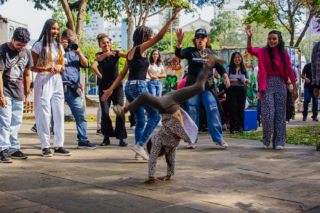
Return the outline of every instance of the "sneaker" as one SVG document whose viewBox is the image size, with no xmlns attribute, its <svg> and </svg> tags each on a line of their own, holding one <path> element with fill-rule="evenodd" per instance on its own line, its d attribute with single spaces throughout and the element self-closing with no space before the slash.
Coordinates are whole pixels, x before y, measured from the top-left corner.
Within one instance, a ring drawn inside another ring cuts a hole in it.
<svg viewBox="0 0 320 213">
<path fill-rule="evenodd" d="M 135 160 L 143 160 L 142 156 L 137 153 L 135 155 Z"/>
<path fill-rule="evenodd" d="M 42 156 L 47 157 L 52 157 L 53 156 L 50 150 L 50 148 L 46 148 L 42 149 Z"/>
<path fill-rule="evenodd" d="M 313 121 L 318 122 L 319 120 L 317 118 L 313 118 Z"/>
<path fill-rule="evenodd" d="M 8 153 L 8 150 L 7 149 L 0 152 L 0 163 L 12 163 L 12 159 L 10 157 Z"/>
<path fill-rule="evenodd" d="M 131 126 L 130 128 L 133 130 L 135 130 L 136 126 Z"/>
<path fill-rule="evenodd" d="M 11 158 L 16 159 L 27 159 L 28 157 L 22 152 L 18 150 L 19 151 L 17 151 L 12 154 L 11 153 Z"/>
<path fill-rule="evenodd" d="M 141 155 L 142 158 L 146 160 L 149 160 L 149 158 L 144 148 L 145 147 L 140 146 L 139 144 L 135 144 L 135 145 L 131 147 L 131 149 L 140 155 Z"/>
<path fill-rule="evenodd" d="M 124 147 L 128 145 L 128 144 L 125 139 L 120 139 L 119 142 L 119 146 Z"/>
<path fill-rule="evenodd" d="M 278 145 L 274 148 L 277 150 L 283 150 L 284 148 L 284 146 Z"/>
<path fill-rule="evenodd" d="M 103 142 L 99 145 L 101 146 L 105 146 L 110 145 L 110 140 L 108 136 L 107 138 L 104 138 Z"/>
<path fill-rule="evenodd" d="M 36 124 L 35 123 L 31 129 L 31 131 L 35 132 L 36 134 L 37 132 Z"/>
<path fill-rule="evenodd" d="M 303 117 L 303 121 L 306 121 L 307 119 L 307 117 Z"/>
<path fill-rule="evenodd" d="M 72 154 L 72 153 L 68 151 L 62 147 L 57 147 L 59 148 L 55 148 L 54 151 L 54 155 L 69 156 Z"/>
<path fill-rule="evenodd" d="M 224 142 L 216 143 L 216 145 L 218 145 L 220 149 L 225 149 L 229 146 L 226 142 L 222 141 Z"/>
<path fill-rule="evenodd" d="M 112 107 L 112 108 L 114 112 L 117 116 L 124 116 L 124 108 L 119 105 L 116 105 Z"/>
<path fill-rule="evenodd" d="M 91 143 L 89 142 L 91 141 L 79 141 L 78 143 L 78 147 L 76 148 L 81 149 L 96 149 L 96 145 L 95 145 Z"/>
<path fill-rule="evenodd" d="M 96 131 L 96 135 L 102 135 L 102 131 L 103 130 L 99 129 Z"/>
<path fill-rule="evenodd" d="M 264 144 L 263 144 L 262 148 L 265 149 L 269 149 L 270 147 Z"/>
<path fill-rule="evenodd" d="M 188 143 L 187 145 L 187 149 L 195 149 L 196 148 L 196 144 L 194 143 Z"/>
</svg>

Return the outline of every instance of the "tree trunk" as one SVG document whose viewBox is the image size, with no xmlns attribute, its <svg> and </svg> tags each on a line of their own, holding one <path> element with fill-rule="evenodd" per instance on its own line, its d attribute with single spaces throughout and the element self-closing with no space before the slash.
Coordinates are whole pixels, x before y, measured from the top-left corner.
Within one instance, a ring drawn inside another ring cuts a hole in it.
<svg viewBox="0 0 320 213">
<path fill-rule="evenodd" d="M 77 38 L 79 44 L 80 42 L 82 37 L 83 31 L 83 25 L 85 13 L 86 8 L 88 0 L 81 0 L 78 10 L 77 21 L 76 32 L 76 34 Z"/>
<path fill-rule="evenodd" d="M 68 26 L 69 24 L 68 28 L 71 29 L 74 33 L 75 31 L 75 23 L 73 17 L 72 12 L 70 8 L 67 0 L 61 0 L 61 3 L 63 7 L 65 13 L 68 21 Z"/>
<path fill-rule="evenodd" d="M 133 30 L 133 23 L 132 16 L 130 17 L 128 17 L 128 22 L 127 37 L 127 50 L 130 50 L 132 47 L 131 39 L 131 35 Z"/>
</svg>

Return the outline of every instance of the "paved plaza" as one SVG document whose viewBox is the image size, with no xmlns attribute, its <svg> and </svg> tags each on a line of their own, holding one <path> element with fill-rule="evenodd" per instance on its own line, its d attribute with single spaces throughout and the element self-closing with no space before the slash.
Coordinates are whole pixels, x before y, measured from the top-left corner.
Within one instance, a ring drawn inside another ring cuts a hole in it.
<svg viewBox="0 0 320 213">
<path fill-rule="evenodd" d="M 119 147 L 116 139 L 111 140 L 112 145 L 105 147 L 98 146 L 96 150 L 77 150 L 75 123 L 65 124 L 65 147 L 74 153 L 69 157 L 55 156 L 48 159 L 41 156 L 40 143 L 37 135 L 29 130 L 34 123 L 28 121 L 23 123 L 19 137 L 22 144 L 22 150 L 30 157 L 26 160 L 16 160 L 11 164 L 0 164 L 0 212 L 118 212 L 179 212 L 183 213 L 196 212 L 320 212 L 320 152 L 316 152 L 314 146 L 292 145 L 287 145 L 284 151 L 262 150 L 260 142 L 240 139 L 226 139 L 230 146 L 227 150 L 220 150 L 212 143 L 208 132 L 200 133 L 198 147 L 194 150 L 188 150 L 182 141 L 177 151 L 176 174 L 170 181 L 151 184 L 142 184 L 147 177 L 147 161 L 134 161 L 134 153 L 127 147 Z M 98 145 L 102 140 L 102 136 L 96 134 L 96 123 L 88 123 L 88 133 L 90 141 Z M 156 176 L 161 176 L 166 174 L 165 158 L 160 158 L 158 163 Z M 128 130 L 129 135 L 128 142 L 132 145 L 134 141 L 132 130 Z M 312 122 L 303 123 L 297 120 L 290 125 L 312 124 Z"/>
</svg>

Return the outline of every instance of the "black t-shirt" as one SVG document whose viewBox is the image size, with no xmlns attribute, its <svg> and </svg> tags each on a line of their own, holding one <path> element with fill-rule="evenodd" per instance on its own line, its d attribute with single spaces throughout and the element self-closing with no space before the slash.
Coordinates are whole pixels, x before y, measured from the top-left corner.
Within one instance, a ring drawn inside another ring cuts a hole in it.
<svg viewBox="0 0 320 213">
<path fill-rule="evenodd" d="M 131 60 L 127 60 L 128 62 L 129 71 L 129 75 L 128 80 L 146 80 L 146 76 L 149 65 L 149 61 L 147 57 L 145 57 L 141 56 L 140 51 L 140 46 L 137 46 L 135 50 L 133 58 Z"/>
<path fill-rule="evenodd" d="M 115 56 L 112 55 L 105 58 L 103 61 L 99 62 L 98 63 L 98 69 L 102 76 L 102 79 L 99 80 L 99 85 L 100 89 L 108 88 L 113 82 L 117 77 L 119 73 L 118 68 L 119 55 L 119 51 L 114 51 L 116 52 Z M 103 53 L 102 52 L 100 52 L 95 55 L 99 55 Z"/>
<path fill-rule="evenodd" d="M 302 72 L 306 78 L 310 79 L 310 83 L 308 85 L 305 81 L 304 85 L 304 88 L 310 88 L 311 86 L 312 78 L 311 63 L 309 63 L 305 65 Z"/>
<path fill-rule="evenodd" d="M 202 69 L 203 65 L 203 64 L 207 62 L 208 54 L 216 54 L 216 52 L 209 48 L 204 49 L 206 50 L 200 51 L 194 47 L 189 47 L 182 50 L 181 48 L 176 48 L 175 51 L 175 55 L 181 59 L 187 59 L 188 61 L 188 75 L 193 75 L 194 77 L 198 77 L 197 76 Z M 224 68 L 221 64 L 216 63 L 216 65 L 214 66 L 220 75 L 221 76 L 226 72 Z M 209 73 L 210 76 L 213 73 Z"/>
<path fill-rule="evenodd" d="M 4 96 L 10 97 L 18 100 L 23 101 L 24 99 L 23 89 L 21 80 L 23 79 L 23 74 L 25 69 L 33 66 L 33 62 L 31 54 L 29 50 L 24 49 L 20 52 L 13 50 L 9 48 L 7 43 L 3 43 L 5 44 L 0 45 L 0 68 L 3 72 L 2 78 L 3 80 L 3 90 Z"/>
</svg>

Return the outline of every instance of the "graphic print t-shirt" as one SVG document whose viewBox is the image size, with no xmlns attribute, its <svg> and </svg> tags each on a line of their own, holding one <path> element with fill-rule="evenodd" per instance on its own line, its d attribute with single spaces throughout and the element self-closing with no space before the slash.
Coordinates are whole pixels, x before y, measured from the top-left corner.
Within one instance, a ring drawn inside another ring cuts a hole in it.
<svg viewBox="0 0 320 213">
<path fill-rule="evenodd" d="M 3 90 L 4 96 L 23 101 L 24 99 L 23 89 L 21 80 L 23 79 L 23 74 L 25 69 L 33 66 L 33 62 L 30 51 L 25 49 L 20 52 L 13 50 L 9 48 L 7 43 L 0 45 L 0 68 L 3 72 L 2 78 L 3 80 Z"/>
</svg>

